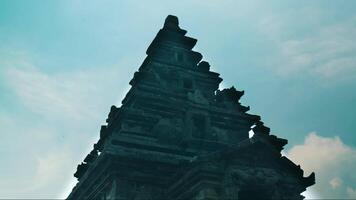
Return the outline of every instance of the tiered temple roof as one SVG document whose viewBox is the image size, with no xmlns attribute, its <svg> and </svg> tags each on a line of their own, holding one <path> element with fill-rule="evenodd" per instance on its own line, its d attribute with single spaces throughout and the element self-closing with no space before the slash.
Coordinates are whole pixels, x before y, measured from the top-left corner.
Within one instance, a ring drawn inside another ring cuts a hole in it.
<svg viewBox="0 0 356 200">
<path fill-rule="evenodd" d="M 270 128 L 266 127 L 259 116 L 247 113 L 250 107 L 241 105 L 239 101 L 245 92 L 237 90 L 233 87 L 219 90 L 219 85 L 222 80 L 218 73 L 210 71 L 210 64 L 202 59 L 202 55 L 192 50 L 198 40 L 186 36 L 187 31 L 180 28 L 177 17 L 169 15 L 166 19 L 163 27 L 158 33 L 146 51 L 147 56 L 130 82 L 131 88 L 123 100 L 121 107 L 112 106 L 105 125 L 101 127 L 99 141 L 94 145 L 93 149 L 78 167 L 74 175 L 79 181 L 67 199 L 220 199 L 249 198 L 263 194 L 266 198 L 293 199 L 303 199 L 300 193 L 315 182 L 314 172 L 307 177 L 303 177 L 303 170 L 280 153 L 287 141 L 270 134 Z M 248 134 L 253 129 L 254 135 L 251 139 Z"/>
</svg>

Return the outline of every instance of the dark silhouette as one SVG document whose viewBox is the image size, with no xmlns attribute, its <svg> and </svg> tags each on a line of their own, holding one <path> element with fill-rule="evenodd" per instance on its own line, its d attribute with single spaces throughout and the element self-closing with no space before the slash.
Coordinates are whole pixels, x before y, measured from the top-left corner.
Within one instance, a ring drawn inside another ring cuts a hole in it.
<svg viewBox="0 0 356 200">
<path fill-rule="evenodd" d="M 203 55 L 192 50 L 198 40 L 185 36 L 187 31 L 180 28 L 177 17 L 169 15 L 166 19 L 164 25 L 148 48 L 145 60 L 130 82 L 132 87 L 123 100 L 120 109 L 112 105 L 107 121 L 107 125 L 101 127 L 100 138 L 90 153 L 78 167 L 74 175 L 79 181 L 67 199 L 104 199 L 145 200 L 149 199 L 194 200 L 237 199 L 241 200 L 254 199 L 303 199 L 302 192 L 315 183 L 315 173 L 303 178 L 303 170 L 280 153 L 287 141 L 270 134 L 270 129 L 264 125 L 259 116 L 246 113 L 250 108 L 240 104 L 239 100 L 244 93 L 233 88 L 219 90 L 218 86 L 222 80 L 217 73 L 210 71 L 209 63 L 201 60 Z M 252 129 L 255 134 L 249 139 L 249 133 Z"/>
</svg>

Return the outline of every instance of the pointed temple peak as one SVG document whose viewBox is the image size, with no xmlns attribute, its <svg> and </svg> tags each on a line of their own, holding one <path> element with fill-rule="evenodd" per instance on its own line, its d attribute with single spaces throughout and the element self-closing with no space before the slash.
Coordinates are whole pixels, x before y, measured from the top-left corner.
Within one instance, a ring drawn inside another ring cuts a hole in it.
<svg viewBox="0 0 356 200">
<path fill-rule="evenodd" d="M 165 28 L 170 29 L 179 29 L 179 22 L 178 17 L 172 15 L 168 15 L 165 20 L 164 25 Z"/>
<path fill-rule="evenodd" d="M 188 37 L 184 35 L 188 32 L 185 30 L 180 28 L 179 26 L 179 22 L 177 17 L 169 14 L 165 20 L 163 27 L 157 34 L 155 38 L 147 50 L 146 54 L 148 55 L 152 54 L 152 49 L 156 49 L 158 45 L 159 46 L 168 45 L 173 44 L 174 46 L 188 50 L 191 50 L 195 45 L 197 41 L 196 39 L 189 37 Z"/>
<path fill-rule="evenodd" d="M 169 14 L 164 23 L 147 50 L 147 56 L 130 82 L 131 88 L 124 98 L 120 107 L 112 106 L 105 124 L 101 126 L 99 139 L 90 152 L 78 166 L 74 175 L 79 181 L 69 196 L 68 200 L 83 199 L 107 199 L 140 200 L 153 199 L 186 200 L 207 199 L 211 200 L 224 199 L 291 199 L 300 200 L 305 198 L 300 194 L 315 183 L 315 173 L 305 177 L 302 169 L 287 158 L 281 155 L 281 151 L 288 141 L 271 134 L 271 129 L 262 122 L 260 116 L 247 113 L 250 107 L 241 105 L 240 98 L 245 94 L 234 87 L 218 90 L 221 79 L 219 74 L 210 70 L 210 64 L 202 59 L 202 54 L 192 50 L 198 40 L 184 35 L 188 32 L 180 28 L 178 18 Z M 249 131 L 255 132 L 249 139 Z"/>
<path fill-rule="evenodd" d="M 179 33 L 180 34 L 184 35 L 188 32 L 187 31 L 180 28 L 179 26 L 179 22 L 178 17 L 172 15 L 168 15 L 165 20 L 163 28 L 164 29 Z"/>
</svg>

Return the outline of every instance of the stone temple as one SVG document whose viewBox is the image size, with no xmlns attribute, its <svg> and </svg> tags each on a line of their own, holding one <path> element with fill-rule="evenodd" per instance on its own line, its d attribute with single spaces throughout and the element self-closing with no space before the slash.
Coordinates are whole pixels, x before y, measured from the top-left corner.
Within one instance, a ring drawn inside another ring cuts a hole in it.
<svg viewBox="0 0 356 200">
<path fill-rule="evenodd" d="M 250 108 L 240 104 L 239 100 L 244 93 L 233 88 L 218 90 L 221 79 L 218 73 L 210 71 L 210 64 L 202 59 L 202 55 L 192 50 L 198 40 L 185 36 L 187 31 L 180 28 L 177 17 L 169 15 L 156 36 L 146 51 L 147 56 L 130 82 L 131 88 L 123 100 L 121 107 L 112 106 L 105 125 L 101 126 L 99 141 L 94 145 L 92 150 L 78 166 L 74 175 L 79 181 L 68 196 L 68 200 L 87 199 L 100 200 L 109 199 L 132 200 L 215 200 L 236 199 L 240 200 L 257 199 L 304 199 L 301 193 L 315 183 L 315 174 L 304 177 L 302 169 L 280 153 L 287 141 L 270 134 L 270 128 L 266 127 L 259 116 L 246 113 Z M 255 134 L 249 139 L 251 129 Z"/>
</svg>

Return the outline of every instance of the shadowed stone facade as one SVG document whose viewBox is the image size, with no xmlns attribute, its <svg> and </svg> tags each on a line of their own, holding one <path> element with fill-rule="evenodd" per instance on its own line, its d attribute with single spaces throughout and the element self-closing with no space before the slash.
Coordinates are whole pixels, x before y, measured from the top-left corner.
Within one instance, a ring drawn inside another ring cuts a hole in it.
<svg viewBox="0 0 356 200">
<path fill-rule="evenodd" d="M 218 90 L 219 84 L 222 80 L 218 73 L 210 71 L 210 64 L 202 59 L 202 55 L 192 50 L 198 40 L 185 36 L 187 32 L 179 27 L 177 17 L 169 15 L 166 19 L 164 25 L 148 48 L 145 60 L 130 82 L 132 87 L 123 100 L 120 108 L 112 106 L 105 125 L 101 127 L 100 138 L 90 153 L 78 167 L 74 175 L 79 181 L 69 196 L 68 200 L 83 199 L 100 199 L 145 200 L 161 199 L 176 200 L 275 199 L 303 199 L 302 192 L 315 183 L 314 173 L 304 178 L 302 169 L 280 153 L 287 141 L 270 134 L 270 129 L 264 125 L 259 116 L 246 113 L 250 108 L 240 104 L 239 100 L 244 93 L 233 88 Z M 252 128 L 254 136 L 249 139 L 249 132 Z"/>
</svg>

